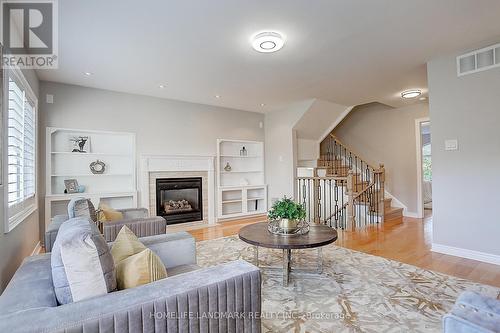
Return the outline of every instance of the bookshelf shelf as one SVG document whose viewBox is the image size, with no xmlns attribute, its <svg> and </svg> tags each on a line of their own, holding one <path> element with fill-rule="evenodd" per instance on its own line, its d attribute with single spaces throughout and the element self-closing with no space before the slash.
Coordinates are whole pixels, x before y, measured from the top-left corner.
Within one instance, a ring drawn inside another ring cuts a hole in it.
<svg viewBox="0 0 500 333">
<path fill-rule="evenodd" d="M 218 216 L 219 220 L 234 218 L 266 213 L 267 209 L 267 185 L 265 184 L 264 165 L 264 149 L 263 142 L 253 141 L 235 140 L 219 139 L 217 142 L 217 174 L 218 196 Z M 227 165 L 231 167 L 230 171 L 224 170 Z"/>
<path fill-rule="evenodd" d="M 49 225 L 51 217 L 65 212 L 68 201 L 75 197 L 85 197 L 90 199 L 96 207 L 102 201 L 115 208 L 126 208 L 137 207 L 136 167 L 135 134 L 131 133 L 48 127 L 46 131 L 46 182 L 45 205 L 45 224 Z M 76 179 L 79 185 L 83 185 L 86 190 L 82 193 L 64 193 L 65 187 L 64 182 L 68 179 Z M 72 138 L 82 137 L 88 137 L 88 141 L 84 152 L 73 152 Z M 92 174 L 89 164 L 98 160 L 104 162 L 106 166 L 103 174 Z"/>
</svg>

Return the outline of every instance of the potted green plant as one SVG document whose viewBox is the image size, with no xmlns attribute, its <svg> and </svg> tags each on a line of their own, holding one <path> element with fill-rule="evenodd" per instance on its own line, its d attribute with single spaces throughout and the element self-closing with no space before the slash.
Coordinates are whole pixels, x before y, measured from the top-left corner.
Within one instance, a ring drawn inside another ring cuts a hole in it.
<svg viewBox="0 0 500 333">
<path fill-rule="evenodd" d="M 299 221 L 304 219 L 306 216 L 306 211 L 302 205 L 295 202 L 291 199 L 285 196 L 284 198 L 275 202 L 271 208 L 268 213 L 268 218 L 271 220 L 279 220 L 280 227 L 286 231 L 292 231 L 296 229 Z"/>
</svg>

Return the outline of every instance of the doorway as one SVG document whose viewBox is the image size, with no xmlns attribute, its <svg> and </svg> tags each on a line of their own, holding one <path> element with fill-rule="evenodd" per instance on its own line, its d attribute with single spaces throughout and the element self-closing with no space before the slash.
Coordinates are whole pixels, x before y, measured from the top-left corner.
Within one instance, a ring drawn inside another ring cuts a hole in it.
<svg viewBox="0 0 500 333">
<path fill-rule="evenodd" d="M 432 155 L 431 132 L 431 124 L 429 118 L 421 118 L 416 120 L 417 162 L 417 187 L 418 209 L 419 217 L 422 218 L 427 217 L 432 215 Z"/>
</svg>

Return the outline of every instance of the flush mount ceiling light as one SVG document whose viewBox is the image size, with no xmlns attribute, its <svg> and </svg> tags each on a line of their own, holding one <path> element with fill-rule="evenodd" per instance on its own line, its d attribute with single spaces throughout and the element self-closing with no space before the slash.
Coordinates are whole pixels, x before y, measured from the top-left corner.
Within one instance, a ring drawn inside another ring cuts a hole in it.
<svg viewBox="0 0 500 333">
<path fill-rule="evenodd" d="M 87 76 L 91 76 L 94 74 L 91 72 L 84 72 L 84 75 Z"/>
<path fill-rule="evenodd" d="M 159 87 L 160 89 L 164 89 L 165 87 L 165 85 L 164 84 L 160 84 Z"/>
<path fill-rule="evenodd" d="M 281 49 L 284 45 L 284 38 L 281 33 L 266 31 L 268 32 L 263 32 L 255 34 L 252 38 L 252 47 L 257 51 L 263 53 L 268 53 L 275 52 Z"/>
<path fill-rule="evenodd" d="M 422 92 L 418 89 L 410 89 L 412 90 L 407 90 L 401 93 L 401 97 L 407 99 L 415 98 L 416 97 L 420 96 Z"/>
</svg>

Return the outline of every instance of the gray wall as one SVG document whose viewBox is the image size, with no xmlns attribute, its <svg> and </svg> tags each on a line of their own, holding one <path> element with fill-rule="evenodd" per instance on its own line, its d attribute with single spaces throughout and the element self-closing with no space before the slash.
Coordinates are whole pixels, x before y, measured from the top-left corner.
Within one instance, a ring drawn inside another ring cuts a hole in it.
<svg viewBox="0 0 500 333">
<path fill-rule="evenodd" d="M 409 213 L 417 213 L 417 176 L 416 153 L 415 119 L 428 116 L 428 104 L 418 102 L 414 104 L 399 108 L 394 108 L 378 103 L 371 103 L 354 108 L 348 116 L 335 128 L 334 133 L 341 141 L 369 163 L 375 166 L 384 163 L 386 171 L 386 190 L 407 206 Z"/>
<path fill-rule="evenodd" d="M 42 82 L 40 87 L 42 123 L 41 129 L 44 133 L 47 126 L 115 131 L 136 132 L 137 154 L 180 155 L 216 155 L 216 139 L 220 138 L 264 141 L 264 129 L 259 127 L 259 123 L 264 121 L 263 114 L 150 97 L 48 82 Z M 54 94 L 54 104 L 46 104 L 46 94 Z M 45 142 L 42 142 L 42 162 L 45 167 Z M 43 214 L 41 220 L 43 224 Z"/>
<path fill-rule="evenodd" d="M 38 211 L 31 214 L 25 221 L 21 223 L 9 233 L 4 233 L 5 229 L 4 216 L 6 207 L 3 206 L 4 190 L 0 185 L 0 199 L 2 203 L 0 207 L 0 215 L 1 219 L 0 228 L 0 292 L 2 292 L 17 268 L 21 262 L 26 256 L 30 255 L 36 246 L 39 240 L 39 226 Z M 30 70 L 24 70 L 23 73 L 37 96 L 38 96 L 39 83 L 36 74 Z"/>
<path fill-rule="evenodd" d="M 433 243 L 496 255 L 500 255 L 500 225 L 499 221 L 500 185 L 500 68 L 460 77 L 456 77 L 456 54 L 429 61 L 428 66 L 428 73 L 430 97 L 430 112 L 432 132 L 433 186 Z M 444 151 L 444 140 L 457 138 L 459 149 L 455 151 Z"/>
</svg>

